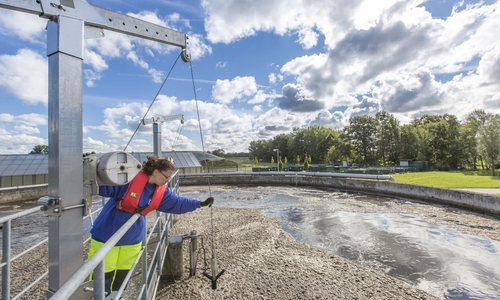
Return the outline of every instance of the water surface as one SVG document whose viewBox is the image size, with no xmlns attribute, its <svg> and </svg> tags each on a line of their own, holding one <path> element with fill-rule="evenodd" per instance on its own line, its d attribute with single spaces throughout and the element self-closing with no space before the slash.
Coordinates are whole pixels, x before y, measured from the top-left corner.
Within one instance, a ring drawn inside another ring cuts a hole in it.
<svg viewBox="0 0 500 300">
<path fill-rule="evenodd" d="M 212 193 L 216 200 L 215 205 L 219 207 L 244 208 L 260 208 L 265 215 L 278 217 L 282 222 L 282 228 L 298 240 L 330 253 L 338 255 L 379 272 L 392 276 L 444 299 L 500 299 L 500 242 L 487 238 L 464 234 L 448 227 L 427 222 L 416 215 L 405 213 L 391 213 L 367 212 L 366 205 L 385 206 L 400 203 L 411 206 L 416 204 L 407 200 L 327 190 L 289 187 L 228 187 L 215 189 Z M 204 190 L 182 191 L 181 196 L 203 199 L 208 192 Z"/>
</svg>

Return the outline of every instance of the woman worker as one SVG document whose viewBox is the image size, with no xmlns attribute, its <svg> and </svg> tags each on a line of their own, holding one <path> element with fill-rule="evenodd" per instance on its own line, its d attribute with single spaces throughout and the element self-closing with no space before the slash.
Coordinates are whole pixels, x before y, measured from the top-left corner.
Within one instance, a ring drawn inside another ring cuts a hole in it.
<svg viewBox="0 0 500 300">
<path fill-rule="evenodd" d="M 88 257 L 92 257 L 102 246 L 135 212 L 142 215 L 112 249 L 106 256 L 104 264 L 105 272 L 105 287 L 106 295 L 116 294 L 142 248 L 142 243 L 146 224 L 145 217 L 149 212 L 156 210 L 167 213 L 183 214 L 204 206 L 211 206 L 215 200 L 211 196 L 204 201 L 195 200 L 178 196 L 166 187 L 175 171 L 175 167 L 169 159 L 158 158 L 157 156 L 149 156 L 142 166 L 141 170 L 130 183 L 120 186 L 99 186 L 99 195 L 112 198 L 104 206 L 102 211 L 96 219 L 93 227 L 90 232 L 92 237 Z"/>
</svg>

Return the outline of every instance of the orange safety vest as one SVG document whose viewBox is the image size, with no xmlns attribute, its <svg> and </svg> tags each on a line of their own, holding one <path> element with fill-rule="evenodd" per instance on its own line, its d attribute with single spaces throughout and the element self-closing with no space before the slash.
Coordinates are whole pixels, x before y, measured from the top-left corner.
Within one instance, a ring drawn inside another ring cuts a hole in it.
<svg viewBox="0 0 500 300">
<path fill-rule="evenodd" d="M 129 184 L 128 188 L 122 199 L 117 203 L 116 208 L 123 211 L 130 213 L 138 213 L 145 217 L 149 212 L 157 209 L 164 195 L 166 189 L 166 185 L 161 186 L 157 186 L 154 192 L 151 200 L 148 206 L 142 208 L 138 206 L 139 201 L 144 188 L 148 180 L 148 176 L 142 169 L 132 180 Z"/>
</svg>

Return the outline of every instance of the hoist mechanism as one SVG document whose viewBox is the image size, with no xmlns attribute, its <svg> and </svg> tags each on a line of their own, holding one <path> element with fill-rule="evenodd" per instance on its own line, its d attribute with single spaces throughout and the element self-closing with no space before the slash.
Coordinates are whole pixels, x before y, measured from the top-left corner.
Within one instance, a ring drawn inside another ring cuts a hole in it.
<svg viewBox="0 0 500 300">
<path fill-rule="evenodd" d="M 62 213 L 69 210 L 79 208 L 83 208 L 84 215 L 91 215 L 90 211 L 92 207 L 92 196 L 98 195 L 98 189 L 99 185 L 124 185 L 130 182 L 137 174 L 141 168 L 141 164 L 129 153 L 117 151 L 118 152 L 101 153 L 97 154 L 93 153 L 84 155 L 83 160 L 83 203 L 74 205 L 68 205 L 68 203 L 59 197 L 53 196 L 48 196 L 38 199 L 38 203 L 42 205 L 42 209 L 48 216 L 61 217 Z"/>
<path fill-rule="evenodd" d="M 91 203 L 92 196 L 98 194 L 98 189 L 99 185 L 124 185 L 128 183 L 138 174 L 141 169 L 141 163 L 129 153 L 119 151 L 114 152 L 94 154 L 94 153 L 83 156 L 83 185 L 84 199 L 87 199 Z"/>
</svg>

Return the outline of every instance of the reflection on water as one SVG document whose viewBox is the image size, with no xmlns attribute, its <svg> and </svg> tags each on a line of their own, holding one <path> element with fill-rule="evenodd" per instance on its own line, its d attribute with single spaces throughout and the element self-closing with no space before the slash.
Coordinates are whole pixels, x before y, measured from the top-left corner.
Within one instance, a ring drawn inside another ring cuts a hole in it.
<svg viewBox="0 0 500 300">
<path fill-rule="evenodd" d="M 438 225 L 428 223 L 414 216 L 402 214 L 356 213 L 348 212 L 328 212 L 323 211 L 317 214 L 307 214 L 307 220 L 303 220 L 300 230 L 306 233 L 301 235 L 303 241 L 321 249 L 332 252 L 355 262 L 411 283 L 434 294 L 442 294 L 448 299 L 490 299 L 486 295 L 493 299 L 500 296 L 500 283 L 497 278 L 500 273 L 500 257 L 498 251 L 500 243 L 489 239 L 462 234 L 453 229 Z M 281 216 L 279 209 L 271 214 Z"/>
<path fill-rule="evenodd" d="M 283 222 L 282 227 L 297 239 L 327 252 L 336 254 L 362 265 L 410 283 L 414 286 L 446 299 L 500 299 L 500 242 L 481 237 L 467 235 L 441 225 L 432 224 L 413 215 L 397 213 L 365 213 L 359 201 L 368 201 L 382 206 L 396 200 L 391 198 L 313 189 L 303 189 L 287 187 L 258 187 L 230 188 L 226 189 L 218 189 L 212 193 L 216 200 L 215 205 L 221 207 L 246 208 L 259 208 L 266 215 L 279 217 Z M 182 192 L 183 196 L 197 198 L 207 191 Z"/>
</svg>

